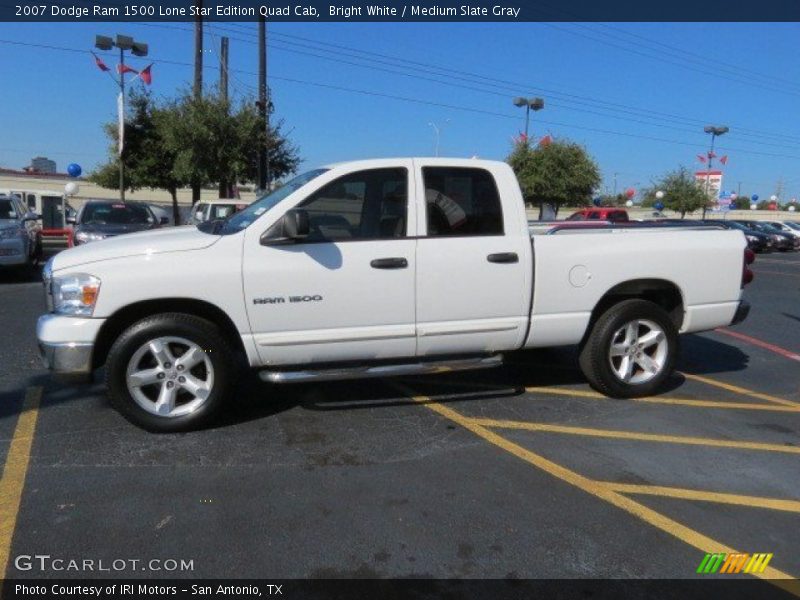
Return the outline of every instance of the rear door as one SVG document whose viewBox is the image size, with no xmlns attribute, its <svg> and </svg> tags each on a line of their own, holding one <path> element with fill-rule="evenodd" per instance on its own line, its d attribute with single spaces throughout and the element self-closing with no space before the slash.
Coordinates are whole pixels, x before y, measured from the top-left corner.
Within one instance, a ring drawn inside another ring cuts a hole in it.
<svg viewBox="0 0 800 600">
<path fill-rule="evenodd" d="M 531 287 L 530 238 L 522 232 L 527 230 L 527 224 L 518 223 L 522 210 L 504 211 L 495 177 L 488 169 L 479 167 L 453 167 L 432 165 L 416 165 L 417 189 L 421 191 L 419 204 L 421 233 L 417 247 L 417 351 L 419 355 L 456 354 L 499 351 L 517 347 L 521 344 L 527 328 Z"/>
</svg>

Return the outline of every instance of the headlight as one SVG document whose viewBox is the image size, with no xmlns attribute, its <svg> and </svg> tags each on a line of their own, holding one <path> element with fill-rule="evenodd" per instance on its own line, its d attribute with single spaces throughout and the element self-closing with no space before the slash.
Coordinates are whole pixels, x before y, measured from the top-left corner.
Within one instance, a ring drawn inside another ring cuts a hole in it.
<svg viewBox="0 0 800 600">
<path fill-rule="evenodd" d="M 772 237 L 773 241 L 778 242 L 782 240 L 782 237 L 776 234 L 774 234 L 770 237 Z"/>
<path fill-rule="evenodd" d="M 20 230 L 17 228 L 11 227 L 13 228 L 8 228 L 0 229 L 0 239 L 9 239 L 17 237 L 20 235 Z"/>
<path fill-rule="evenodd" d="M 103 234 L 80 231 L 75 234 L 75 238 L 78 242 L 83 243 L 98 241 L 105 239 L 105 235 Z"/>
<path fill-rule="evenodd" d="M 78 316 L 91 316 L 93 312 L 99 293 L 100 285 L 100 280 L 92 275 L 84 274 L 70 274 L 72 275 L 57 276 L 53 277 L 51 285 L 54 311 L 59 314 Z"/>
<path fill-rule="evenodd" d="M 748 242 L 755 243 L 759 241 L 759 240 L 760 239 L 755 236 L 746 235 L 746 238 Z"/>
</svg>

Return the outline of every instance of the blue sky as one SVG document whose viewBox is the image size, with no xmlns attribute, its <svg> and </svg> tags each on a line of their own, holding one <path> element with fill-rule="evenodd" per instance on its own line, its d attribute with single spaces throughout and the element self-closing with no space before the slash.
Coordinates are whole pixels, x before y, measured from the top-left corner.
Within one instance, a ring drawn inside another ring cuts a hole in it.
<svg viewBox="0 0 800 600">
<path fill-rule="evenodd" d="M 546 108 L 532 116 L 532 135 L 549 134 L 583 143 L 600 164 L 606 189 L 612 190 L 615 172 L 618 190 L 644 187 L 661 174 L 681 164 L 697 169 L 696 154 L 706 152 L 709 140 L 703 124 L 727 124 L 732 131 L 718 140 L 719 154 L 729 155 L 723 187 L 765 197 L 775 192 L 778 179 L 785 181 L 783 198 L 800 197 L 800 125 L 797 108 L 800 97 L 800 64 L 797 60 L 798 24 L 588 24 L 496 23 L 421 24 L 355 23 L 293 24 L 270 24 L 269 78 L 277 117 L 301 150 L 304 169 L 329 162 L 365 157 L 434 154 L 434 123 L 441 128 L 441 155 L 502 159 L 508 154 L 512 137 L 524 127 L 524 111 L 511 105 L 516 95 L 544 97 Z M 94 66 L 91 55 L 0 43 L 0 76 L 5 96 L 0 106 L 0 166 L 19 168 L 37 154 L 52 157 L 63 171 L 68 162 L 79 162 L 87 171 L 103 159 L 107 145 L 99 124 L 115 117 L 115 84 Z M 135 67 L 154 61 L 152 90 L 157 95 L 171 95 L 191 81 L 192 68 L 159 61 L 192 62 L 192 24 L 78 23 L 2 23 L 0 39 L 91 51 L 95 34 L 129 34 L 150 44 L 150 59 L 133 59 Z M 217 83 L 219 35 L 230 36 L 231 91 L 236 97 L 256 92 L 256 23 L 209 23 L 206 30 L 206 86 Z"/>
</svg>

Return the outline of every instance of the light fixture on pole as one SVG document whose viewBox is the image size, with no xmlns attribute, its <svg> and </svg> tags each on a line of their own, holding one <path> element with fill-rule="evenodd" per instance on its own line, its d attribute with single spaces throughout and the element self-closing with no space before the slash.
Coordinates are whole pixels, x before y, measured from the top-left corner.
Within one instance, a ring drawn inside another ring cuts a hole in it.
<svg viewBox="0 0 800 600">
<path fill-rule="evenodd" d="M 729 128 L 726 126 L 715 126 L 709 125 L 704 128 L 704 132 L 711 135 L 711 144 L 707 155 L 708 157 L 708 167 L 706 175 L 706 182 L 705 191 L 707 198 L 709 195 L 710 179 L 711 169 L 715 155 L 714 152 L 714 146 L 715 138 L 728 132 Z M 702 218 L 705 219 L 707 206 L 703 205 Z"/>
<path fill-rule="evenodd" d="M 148 44 L 136 41 L 132 37 L 118 34 L 115 40 L 108 36 L 96 35 L 95 48 L 101 50 L 108 51 L 115 47 L 119 49 L 120 55 L 120 63 L 118 67 L 119 79 L 118 83 L 120 91 L 118 99 L 118 119 L 119 123 L 118 140 L 120 201 L 125 202 L 123 147 L 124 149 L 124 112 L 125 90 L 125 75 L 126 71 L 125 62 L 125 51 L 127 50 L 137 57 L 148 56 Z"/>
<path fill-rule="evenodd" d="M 450 122 L 450 118 L 446 118 L 442 127 L 433 122 L 429 122 L 428 125 L 432 127 L 435 133 L 435 156 L 438 157 L 439 155 L 440 145 L 441 131 L 444 126 Z"/>
<path fill-rule="evenodd" d="M 531 98 L 517 97 L 513 99 L 513 104 L 518 107 L 525 107 L 526 111 L 525 130 L 525 142 L 528 146 L 528 137 L 530 113 L 531 110 L 536 111 L 540 110 L 544 108 L 544 100 L 541 98 Z"/>
</svg>

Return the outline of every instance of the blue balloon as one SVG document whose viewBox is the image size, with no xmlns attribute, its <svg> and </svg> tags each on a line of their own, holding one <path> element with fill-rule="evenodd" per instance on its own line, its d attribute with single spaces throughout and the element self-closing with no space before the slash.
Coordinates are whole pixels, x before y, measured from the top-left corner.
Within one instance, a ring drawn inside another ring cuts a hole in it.
<svg viewBox="0 0 800 600">
<path fill-rule="evenodd" d="M 751 197 L 751 200 L 754 202 L 758 201 L 759 197 L 757 194 L 753 194 Z"/>
<path fill-rule="evenodd" d="M 81 166 L 75 163 L 72 163 L 67 166 L 67 173 L 72 177 L 79 177 L 82 172 Z"/>
<path fill-rule="evenodd" d="M 658 211 L 662 211 L 664 209 L 665 205 L 661 202 L 657 202 L 654 206 Z"/>
<path fill-rule="evenodd" d="M 602 200 L 600 197 L 596 197 L 598 198 L 594 198 L 593 201 L 594 206 L 598 207 L 601 206 Z"/>
</svg>

